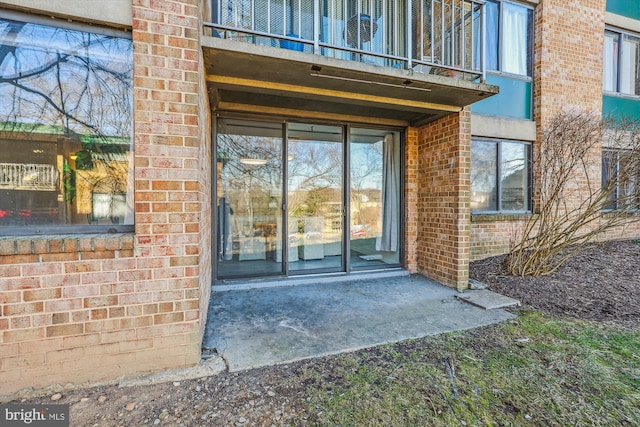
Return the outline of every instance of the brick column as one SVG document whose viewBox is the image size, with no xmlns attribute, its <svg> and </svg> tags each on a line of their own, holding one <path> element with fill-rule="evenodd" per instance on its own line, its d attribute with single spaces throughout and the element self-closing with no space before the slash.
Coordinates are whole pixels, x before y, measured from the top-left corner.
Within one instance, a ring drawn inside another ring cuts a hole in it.
<svg viewBox="0 0 640 427">
<path fill-rule="evenodd" d="M 543 127 L 558 112 L 566 109 L 591 112 L 600 114 L 602 110 L 602 83 L 605 10 L 606 0 L 583 0 L 579 1 L 553 0 L 541 0 L 536 10 L 534 59 L 534 111 L 538 128 Z"/>
<path fill-rule="evenodd" d="M 409 128 L 407 132 L 405 146 L 405 222 L 404 226 L 405 230 L 404 251 L 404 266 L 410 273 L 414 273 L 418 272 L 417 259 L 418 214 L 418 206 L 417 206 L 419 182 L 418 181 L 418 129 L 414 128 Z"/>
<path fill-rule="evenodd" d="M 470 222 L 470 114 L 467 109 L 459 113 L 451 114 L 439 120 L 424 126 L 418 130 L 418 196 L 417 203 L 418 213 L 417 236 L 417 267 L 420 272 L 449 286 L 464 290 L 468 285 Z"/>
<path fill-rule="evenodd" d="M 534 111 L 538 134 L 537 139 L 538 143 L 534 144 L 534 156 L 541 148 L 542 133 L 547 125 L 559 112 L 591 113 L 597 121 L 602 115 L 603 77 L 603 56 L 606 0 L 565 1 L 561 0 L 541 0 L 536 10 L 535 34 Z M 565 200 L 570 208 L 577 208 L 583 201 L 589 191 L 589 187 L 598 188 L 601 184 L 601 146 L 594 146 L 587 160 L 590 166 L 588 176 L 583 174 L 575 179 L 571 189 L 565 196 Z M 535 187 L 539 173 L 536 168 L 544 165 L 534 165 L 534 205 L 541 203 L 540 196 Z"/>
<path fill-rule="evenodd" d="M 200 292 L 199 287 L 200 267 L 202 205 L 201 162 L 201 132 L 199 127 L 203 118 L 199 109 L 202 94 L 199 88 L 202 80 L 202 64 L 199 40 L 201 34 L 198 1 L 133 0 L 134 83 L 134 125 L 136 200 L 136 253 L 138 269 L 153 269 L 151 280 L 137 284 L 142 292 L 132 296 L 139 303 L 147 304 L 158 309 L 147 332 L 159 341 L 163 340 L 173 348 L 168 351 L 152 348 L 138 358 L 143 359 L 149 369 L 194 364 L 199 361 L 200 341 Z"/>
</svg>

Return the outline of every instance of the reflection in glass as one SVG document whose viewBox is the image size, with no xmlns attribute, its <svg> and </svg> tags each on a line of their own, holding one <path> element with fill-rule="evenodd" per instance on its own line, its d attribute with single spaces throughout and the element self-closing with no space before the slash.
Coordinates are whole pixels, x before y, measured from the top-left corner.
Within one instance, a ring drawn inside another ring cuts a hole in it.
<svg viewBox="0 0 640 427">
<path fill-rule="evenodd" d="M 288 146 L 288 222 L 291 242 L 297 251 L 298 259 L 289 259 L 289 271 L 342 269 L 343 225 L 343 158 L 342 127 L 293 123 L 289 127 Z"/>
<path fill-rule="evenodd" d="M 399 266 L 401 246 L 401 155 L 400 132 L 353 127 L 349 134 L 349 145 L 345 144 L 346 126 L 311 123 L 283 123 L 234 118 L 219 118 L 216 125 L 216 254 L 218 279 L 274 275 L 289 275 Z M 347 155 L 351 159 L 349 167 L 344 167 Z M 350 210 L 344 208 L 348 196 Z M 346 176 L 350 186 L 344 186 Z"/>
<path fill-rule="evenodd" d="M 399 133 L 377 130 L 352 128 L 350 135 L 350 257 L 352 268 L 370 267 L 378 265 L 398 264 L 400 247 L 400 137 Z"/>
<path fill-rule="evenodd" d="M 617 152 L 614 150 L 603 150 L 602 155 L 602 170 L 601 181 L 603 188 L 608 184 L 610 180 L 615 178 L 618 170 L 617 157 Z M 616 185 L 615 191 L 610 192 L 607 196 L 607 202 L 604 209 L 615 209 L 617 204 L 616 200 L 618 196 L 618 189 Z"/>
<path fill-rule="evenodd" d="M 512 211 L 525 211 L 528 209 L 527 202 L 528 198 L 527 195 L 528 189 L 526 168 L 527 162 L 526 145 L 519 143 L 502 142 L 501 147 L 501 209 Z"/>
<path fill-rule="evenodd" d="M 280 124 L 255 121 L 220 119 L 218 123 L 217 150 L 217 220 L 218 226 L 217 241 L 218 275 L 221 278 L 282 273 L 282 175 L 282 128 Z"/>
<path fill-rule="evenodd" d="M 489 1 L 485 3 L 486 41 L 485 46 L 486 52 L 486 69 L 495 71 L 499 70 L 498 62 L 499 56 L 499 6 L 497 2 Z M 480 46 L 482 38 L 478 36 L 478 43 Z"/>
<path fill-rule="evenodd" d="M 614 180 L 613 189 L 607 196 L 605 208 L 612 210 L 619 209 L 636 210 L 640 208 L 640 172 L 633 169 L 633 163 L 629 158 L 629 153 L 624 150 L 614 149 L 604 149 L 602 152 L 602 187 L 610 185 L 611 180 Z"/>
<path fill-rule="evenodd" d="M 0 18 L 0 97 L 3 101 L 0 105 L 0 226 L 91 224 L 133 224 L 132 127 L 132 40 L 113 35 L 90 33 Z"/>
<path fill-rule="evenodd" d="M 471 211 L 494 211 L 498 210 L 497 201 L 497 188 L 496 184 L 497 170 L 497 144 L 494 142 L 472 140 L 471 163 Z"/>
</svg>

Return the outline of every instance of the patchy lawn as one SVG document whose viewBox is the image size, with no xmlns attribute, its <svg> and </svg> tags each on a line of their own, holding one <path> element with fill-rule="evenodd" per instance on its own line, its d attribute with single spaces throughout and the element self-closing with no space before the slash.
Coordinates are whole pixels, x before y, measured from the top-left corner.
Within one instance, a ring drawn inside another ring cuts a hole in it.
<svg viewBox="0 0 640 427">
<path fill-rule="evenodd" d="M 505 324 L 459 333 L 407 342 L 321 360 L 307 366 L 302 372 L 303 384 L 312 397 L 307 408 L 311 425 L 342 426 L 356 425 L 379 426 L 420 425 L 453 426 L 599 425 L 606 426 L 624 425 L 633 426 L 640 425 L 640 333 L 578 320 L 562 320 L 534 312 L 525 312 L 519 319 Z"/>
</svg>

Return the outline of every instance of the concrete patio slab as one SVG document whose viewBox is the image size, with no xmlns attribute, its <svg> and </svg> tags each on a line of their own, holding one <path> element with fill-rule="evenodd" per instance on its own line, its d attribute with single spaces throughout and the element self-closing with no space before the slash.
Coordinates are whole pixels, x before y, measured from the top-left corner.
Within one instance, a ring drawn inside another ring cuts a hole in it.
<svg viewBox="0 0 640 427">
<path fill-rule="evenodd" d="M 456 295 L 457 298 L 484 309 L 488 310 L 511 307 L 520 305 L 520 301 L 488 290 L 470 290 Z"/>
<path fill-rule="evenodd" d="M 224 358 L 230 371 L 235 371 L 355 350 L 386 343 L 482 326 L 511 319 L 514 315 L 502 310 L 485 310 L 455 299 L 457 292 L 421 276 L 403 276 L 335 281 L 331 283 L 251 289 L 216 291 L 212 293 L 207 328 L 203 344 L 205 350 L 214 350 Z"/>
</svg>

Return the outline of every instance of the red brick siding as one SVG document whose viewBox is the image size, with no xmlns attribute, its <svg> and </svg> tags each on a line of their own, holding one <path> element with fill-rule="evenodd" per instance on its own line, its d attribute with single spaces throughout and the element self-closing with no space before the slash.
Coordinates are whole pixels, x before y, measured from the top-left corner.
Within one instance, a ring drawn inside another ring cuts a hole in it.
<svg viewBox="0 0 640 427">
<path fill-rule="evenodd" d="M 210 256 L 202 257 L 210 245 L 210 159 L 208 131 L 208 112 L 199 39 L 201 30 L 198 1 L 133 0 L 134 83 L 135 235 L 104 235 L 0 239 L 0 301 L 3 305 L 0 320 L 0 395 L 11 394 L 24 387 L 41 387 L 56 383 L 78 383 L 195 364 L 199 361 L 202 309 L 208 296 L 199 286 L 210 279 Z"/>
<path fill-rule="evenodd" d="M 405 254 L 404 266 L 409 272 L 414 273 L 418 272 L 417 259 L 418 216 L 418 188 L 419 184 L 418 179 L 418 130 L 415 128 L 409 128 L 406 135 L 405 150 L 405 229 L 404 233 L 405 239 L 404 250 Z"/>
<path fill-rule="evenodd" d="M 450 115 L 424 126 L 418 130 L 418 183 L 417 208 L 418 212 L 417 239 L 417 267 L 420 272 L 450 286 L 461 289 L 467 287 L 469 254 L 470 222 L 470 113 L 465 110 Z"/>
</svg>

